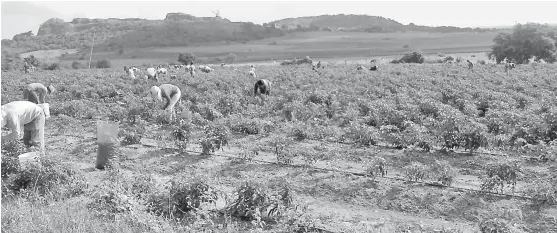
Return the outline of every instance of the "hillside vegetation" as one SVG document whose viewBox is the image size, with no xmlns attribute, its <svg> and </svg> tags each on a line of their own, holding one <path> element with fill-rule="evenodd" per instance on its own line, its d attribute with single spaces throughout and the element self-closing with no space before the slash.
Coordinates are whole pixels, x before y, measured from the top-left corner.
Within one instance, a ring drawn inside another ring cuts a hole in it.
<svg viewBox="0 0 557 233">
<path fill-rule="evenodd" d="M 132 47 L 137 48 L 163 46 L 184 46 L 217 42 L 242 42 L 284 35 L 279 29 L 268 28 L 250 23 L 238 23 L 215 17 L 197 17 L 180 13 L 169 13 L 164 20 L 126 19 L 97 19 L 77 18 L 68 23 L 60 19 L 50 19 L 41 25 L 36 36 L 29 32 L 16 35 L 12 40 L 2 40 L 2 47 L 21 52 L 25 52 L 39 50 L 89 48 L 94 41 L 100 51 L 109 51 Z"/>
<path fill-rule="evenodd" d="M 336 15 L 326 15 L 305 17 L 291 18 L 274 21 L 267 24 L 284 29 L 305 31 L 308 30 L 317 30 L 334 31 L 339 30 L 343 31 L 378 32 L 396 32 L 411 31 L 434 32 L 479 32 L 494 31 L 494 29 L 468 28 L 449 27 L 445 26 L 438 27 L 418 26 L 411 23 L 408 25 L 404 25 L 394 20 L 378 16 L 360 15 L 348 15 L 340 14 Z"/>
<path fill-rule="evenodd" d="M 393 20 L 375 16 L 355 15 L 340 15 L 308 17 L 281 20 L 261 25 L 254 24 L 250 22 L 234 22 L 218 17 L 197 17 L 182 13 L 169 13 L 164 20 L 150 20 L 134 18 L 122 19 L 99 19 L 77 18 L 70 22 L 66 22 L 60 19 L 50 19 L 41 25 L 36 36 L 31 32 L 25 32 L 17 35 L 11 40 L 2 40 L 2 47 L 11 51 L 24 52 L 54 49 L 77 49 L 90 47 L 94 40 L 100 51 L 116 51 L 120 49 L 168 46 L 188 46 L 212 43 L 240 43 L 267 38 L 279 37 L 293 31 L 338 31 L 387 32 L 422 31 L 429 32 L 482 32 L 488 30 L 482 29 L 477 29 L 449 27 L 435 27 L 417 26 L 412 24 L 405 26 Z"/>
</svg>

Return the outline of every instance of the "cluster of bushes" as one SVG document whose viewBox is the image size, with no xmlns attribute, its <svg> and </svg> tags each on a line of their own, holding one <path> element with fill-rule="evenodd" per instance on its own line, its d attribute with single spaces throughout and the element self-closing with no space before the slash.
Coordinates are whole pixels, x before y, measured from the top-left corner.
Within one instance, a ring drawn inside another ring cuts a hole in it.
<svg viewBox="0 0 557 233">
<path fill-rule="evenodd" d="M 26 151 L 22 141 L 10 140 L 8 141 L 2 141 L 2 190 L 3 202 L 5 197 L 29 196 L 34 198 L 46 196 L 56 199 L 62 199 L 82 194 L 86 186 L 83 177 L 79 174 L 78 170 L 74 168 L 68 163 L 61 160 L 61 158 L 51 157 L 39 157 L 37 161 L 29 161 L 24 164 L 20 164 L 19 156 Z"/>
<path fill-rule="evenodd" d="M 412 52 L 410 52 L 405 54 L 399 59 L 392 60 L 390 63 L 394 64 L 403 63 L 424 63 L 425 59 L 422 55 L 422 54 L 416 51 Z"/>
<path fill-rule="evenodd" d="M 280 63 L 282 65 L 294 65 L 307 64 L 311 64 L 313 63 L 312 59 L 308 56 L 306 56 L 306 57 L 302 59 L 298 59 L 296 58 L 292 60 L 286 60 Z"/>
</svg>

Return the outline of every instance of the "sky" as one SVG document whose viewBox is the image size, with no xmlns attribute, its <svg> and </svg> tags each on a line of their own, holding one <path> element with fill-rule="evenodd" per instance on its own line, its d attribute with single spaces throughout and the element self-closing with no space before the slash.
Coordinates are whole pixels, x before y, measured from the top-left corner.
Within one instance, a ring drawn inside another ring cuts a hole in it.
<svg viewBox="0 0 557 233">
<path fill-rule="evenodd" d="M 531 22 L 557 24 L 557 1 L 137 1 L 1 1 L 1 39 L 11 38 L 16 34 L 31 30 L 36 34 L 41 23 L 50 18 L 59 18 L 69 21 L 76 17 L 99 18 L 127 18 L 164 19 L 167 13 L 174 12 L 181 12 L 201 17 L 214 16 L 213 11 L 219 10 L 221 17 L 234 21 L 248 21 L 260 24 L 285 18 L 322 15 L 327 14 L 364 14 L 389 18 L 404 24 L 413 23 L 417 25 L 439 26 L 476 27 L 511 26 L 517 23 Z"/>
</svg>

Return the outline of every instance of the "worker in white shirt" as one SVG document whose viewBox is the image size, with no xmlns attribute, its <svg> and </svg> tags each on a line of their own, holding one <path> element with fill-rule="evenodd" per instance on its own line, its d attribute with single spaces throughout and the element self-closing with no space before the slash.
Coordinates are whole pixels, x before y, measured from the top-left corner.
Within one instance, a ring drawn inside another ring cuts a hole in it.
<svg viewBox="0 0 557 233">
<path fill-rule="evenodd" d="M 2 128 L 6 126 L 10 129 L 12 133 L 1 139 L 6 140 L 19 140 L 21 136 L 21 127 L 23 126 L 24 129 L 23 134 L 23 141 L 26 146 L 39 146 L 41 153 L 44 154 L 45 147 L 44 136 L 44 131 L 46 115 L 45 110 L 37 104 L 27 101 L 14 101 L 1 106 L 1 126 Z"/>
<path fill-rule="evenodd" d="M 181 93 L 180 89 L 176 86 L 171 84 L 163 84 L 159 86 L 152 86 L 150 91 L 152 98 L 158 101 L 164 101 L 163 98 L 167 100 L 167 101 L 166 105 L 161 109 L 170 111 L 170 116 L 171 122 L 176 116 L 176 114 L 174 110 L 174 106 L 179 102 L 180 102 L 181 97 Z"/>
</svg>

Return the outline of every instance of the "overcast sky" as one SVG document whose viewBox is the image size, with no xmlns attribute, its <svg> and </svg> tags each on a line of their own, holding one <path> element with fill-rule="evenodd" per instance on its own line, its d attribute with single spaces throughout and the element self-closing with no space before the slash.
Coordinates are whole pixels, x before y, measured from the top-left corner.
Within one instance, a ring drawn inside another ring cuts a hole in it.
<svg viewBox="0 0 557 233">
<path fill-rule="evenodd" d="M 285 18 L 331 14 L 365 14 L 390 18 L 404 24 L 413 23 L 418 25 L 439 26 L 475 27 L 488 26 L 508 26 L 517 23 L 533 22 L 557 24 L 557 1 L 489 1 L 384 1 L 303 1 L 192 1 L 139 1 L 134 1 L 2 1 L 1 12 L 2 39 L 12 38 L 15 34 L 31 30 L 36 34 L 40 24 L 50 18 L 55 17 L 69 21 L 77 17 L 100 18 L 131 18 L 164 19 L 166 14 L 170 12 L 182 12 L 197 16 L 214 16 L 213 11 L 219 10 L 222 17 L 235 21 L 249 21 L 259 24 Z"/>
</svg>

